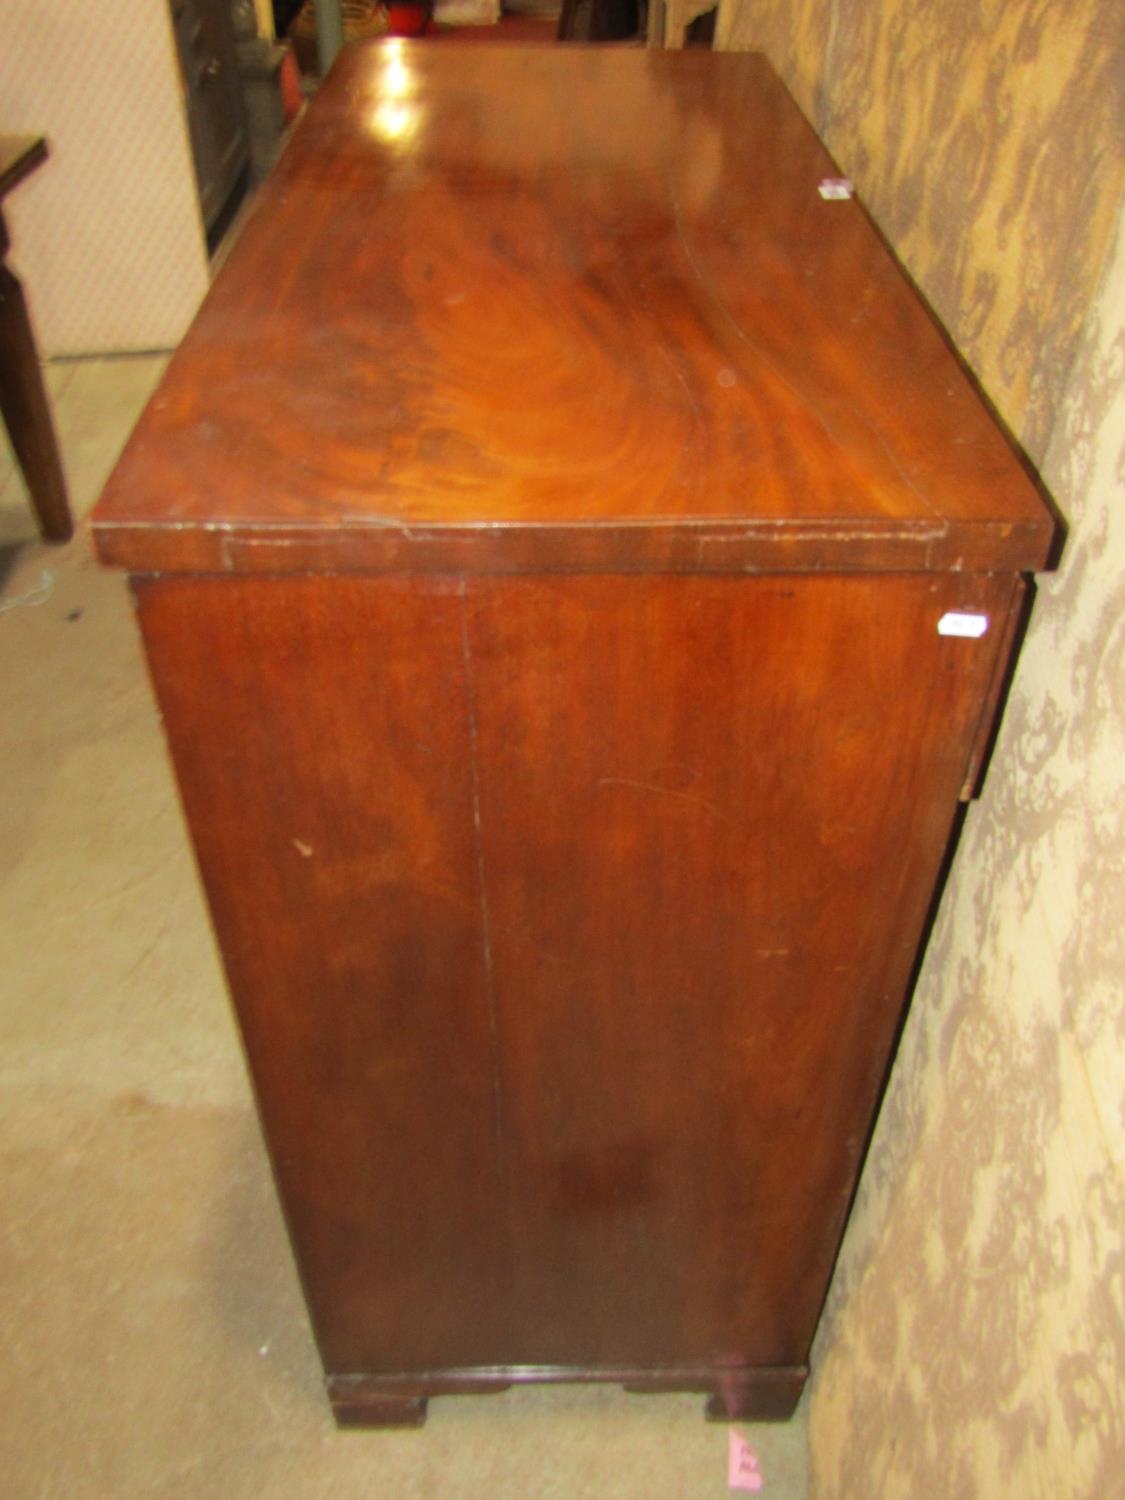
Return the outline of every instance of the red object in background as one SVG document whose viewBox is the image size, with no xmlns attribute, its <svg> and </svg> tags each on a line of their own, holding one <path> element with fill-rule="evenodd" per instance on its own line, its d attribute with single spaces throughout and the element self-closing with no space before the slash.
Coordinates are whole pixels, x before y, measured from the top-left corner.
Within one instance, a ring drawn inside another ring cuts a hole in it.
<svg viewBox="0 0 1125 1500">
<path fill-rule="evenodd" d="M 390 3 L 387 10 L 389 34 L 395 36 L 414 37 L 423 36 L 431 29 L 432 19 L 432 5 L 428 3 L 409 3 L 409 0 L 404 0 L 404 3 Z"/>
<path fill-rule="evenodd" d="M 297 59 L 292 47 L 287 47 L 286 54 L 282 62 L 280 73 L 280 92 L 285 124 L 290 124 L 300 111 L 304 101 L 300 81 L 300 70 Z"/>
</svg>

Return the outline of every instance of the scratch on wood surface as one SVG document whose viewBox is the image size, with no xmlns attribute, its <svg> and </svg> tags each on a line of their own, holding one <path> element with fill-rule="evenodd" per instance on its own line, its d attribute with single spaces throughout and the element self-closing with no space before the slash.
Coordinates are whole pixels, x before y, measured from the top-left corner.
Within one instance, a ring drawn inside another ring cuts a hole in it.
<svg viewBox="0 0 1125 1500">
<path fill-rule="evenodd" d="M 238 556 L 279 551 L 286 553 L 286 567 L 294 560 L 299 563 L 301 550 L 346 544 L 352 539 L 348 534 L 370 531 L 382 534 L 393 533 L 401 542 L 414 543 L 420 539 L 417 530 L 399 520 L 375 515 L 365 515 L 360 519 L 339 518 L 335 523 L 336 535 L 325 533 L 314 526 L 307 527 L 305 535 L 280 535 L 272 528 L 263 528 L 258 535 L 241 534 L 226 525 L 200 527 L 201 531 L 218 533 L 221 565 L 224 572 L 238 571 Z"/>
<path fill-rule="evenodd" d="M 468 724 L 471 791 L 485 982 L 490 1039 L 497 1177 L 502 1190 L 504 1185 L 503 1124 L 498 1032 L 490 917 L 483 850 L 475 682 L 468 622 L 468 602 L 466 579 L 460 578 L 458 590 L 461 602 L 461 642 Z"/>
<path fill-rule="evenodd" d="M 661 319 L 655 318 L 653 324 L 655 330 L 657 347 L 662 357 L 683 388 L 691 411 L 691 433 L 681 448 L 677 468 L 677 475 L 682 471 L 686 459 L 694 446 L 697 433 L 706 431 L 705 414 L 684 370 L 680 359 L 661 333 Z M 638 277 L 634 286 L 634 293 L 646 311 L 651 311 L 651 305 L 644 291 L 643 283 Z M 686 484 L 688 480 L 681 480 L 680 484 Z"/>
<path fill-rule="evenodd" d="M 603 777 L 596 781 L 595 786 L 618 786 L 631 788 L 698 804 L 718 816 L 718 810 L 714 803 L 705 798 L 692 793 L 634 779 L 619 777 Z"/>
<path fill-rule="evenodd" d="M 733 523 L 728 530 L 702 534 L 697 537 L 697 544 L 741 542 L 758 539 L 792 541 L 815 541 L 830 540 L 846 544 L 862 540 L 891 540 L 931 541 L 946 536 L 946 527 L 912 523 L 891 523 L 885 526 L 868 528 L 843 521 L 827 524 L 760 521 L 741 526 Z"/>
<path fill-rule="evenodd" d="M 686 236 L 681 205 L 672 179 L 669 174 L 668 187 L 678 238 L 695 279 L 714 304 L 735 335 L 753 351 L 811 416 L 832 444 L 846 453 L 849 445 L 846 436 L 837 432 L 813 394 L 799 388 L 774 356 L 742 326 L 728 303 L 701 266 Z M 899 480 L 931 515 L 938 515 L 938 510 L 908 473 L 882 433 L 868 417 L 861 415 L 862 424 Z"/>
</svg>

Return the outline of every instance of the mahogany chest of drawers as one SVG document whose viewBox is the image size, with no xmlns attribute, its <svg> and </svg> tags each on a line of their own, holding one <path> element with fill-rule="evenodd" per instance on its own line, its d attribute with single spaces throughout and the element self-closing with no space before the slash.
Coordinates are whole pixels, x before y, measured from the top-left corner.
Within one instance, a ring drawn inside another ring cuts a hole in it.
<svg viewBox="0 0 1125 1500">
<path fill-rule="evenodd" d="M 605 49 L 440 49 L 421 44 L 349 50 L 308 112 L 125 452 L 94 519 L 101 559 L 127 569 L 333 1406 L 343 1423 L 420 1422 L 428 1395 L 575 1378 L 708 1393 L 712 1415 L 787 1415 L 796 1398 L 960 801 L 973 790 L 1030 572 L 1046 563 L 1054 524 L 1019 460 L 858 203 L 819 192 L 837 170 L 762 58 Z"/>
</svg>

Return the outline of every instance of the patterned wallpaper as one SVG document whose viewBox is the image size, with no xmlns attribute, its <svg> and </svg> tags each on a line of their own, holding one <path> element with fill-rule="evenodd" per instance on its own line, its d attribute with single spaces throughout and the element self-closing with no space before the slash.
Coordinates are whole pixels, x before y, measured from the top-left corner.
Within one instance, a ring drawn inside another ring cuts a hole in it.
<svg viewBox="0 0 1125 1500">
<path fill-rule="evenodd" d="M 873 1143 L 816 1346 L 809 1402 L 812 1491 L 817 1500 L 992 1500 L 1057 1494 L 1071 1500 L 1119 1500 L 1125 1493 L 1125 222 L 1125 6 L 1106 0 L 735 0 L 720 21 L 725 45 L 762 45 L 859 189 L 1011 426 L 1020 434 L 1072 529 L 1060 573 L 1043 581 L 982 801 L 971 809 Z"/>
<path fill-rule="evenodd" d="M 1125 177 L 1125 6 L 1118 0 L 829 0 L 726 0 L 719 14 L 721 46 L 764 49 L 843 168 L 860 185 L 865 202 L 986 387 L 994 403 L 1036 461 L 1041 461 L 1082 322 L 1104 263 Z"/>
<path fill-rule="evenodd" d="M 11 261 L 25 284 L 42 354 L 101 352 L 170 347 L 178 342 L 207 287 L 208 269 L 166 0 L 0 0 L 0 130 L 47 134 L 52 158 L 10 196 L 4 207 L 13 243 Z"/>
<path fill-rule="evenodd" d="M 811 1413 L 814 1495 L 872 1500 L 1060 1495 L 1069 1500 L 1114 1500 L 1125 1491 L 1125 215 L 1116 256 L 1080 349 L 1044 465 L 1044 476 L 1072 523 L 1065 567 L 1042 585 L 982 803 L 972 809 L 907 1030 L 818 1344 Z"/>
</svg>

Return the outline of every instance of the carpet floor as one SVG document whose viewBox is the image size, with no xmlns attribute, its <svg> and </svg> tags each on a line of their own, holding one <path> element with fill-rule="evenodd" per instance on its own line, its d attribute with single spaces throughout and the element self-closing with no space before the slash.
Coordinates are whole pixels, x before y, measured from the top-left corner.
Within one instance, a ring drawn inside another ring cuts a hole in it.
<svg viewBox="0 0 1125 1500">
<path fill-rule="evenodd" d="M 0 443 L 0 1238 L 0 1492 L 9 1500 L 294 1500 L 427 1497 L 688 1500 L 727 1493 L 727 1427 L 705 1425 L 697 1397 L 630 1396 L 615 1388 L 562 1387 L 432 1401 L 426 1428 L 408 1433 L 339 1433 L 333 1425 L 270 1177 L 121 578 L 96 569 L 86 523 L 65 548 L 38 545 L 20 478 Z M 76 514 L 85 518 L 124 439 L 164 365 L 157 356 L 57 364 L 48 372 Z M 802 1410 L 789 1425 L 741 1427 L 759 1453 L 767 1498 L 798 1500 L 805 1494 L 805 1430 Z"/>
</svg>

